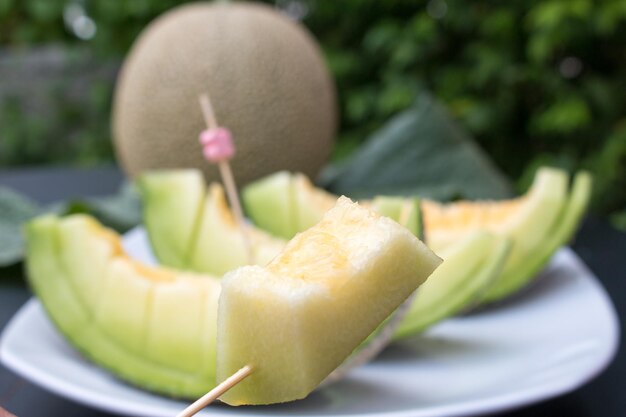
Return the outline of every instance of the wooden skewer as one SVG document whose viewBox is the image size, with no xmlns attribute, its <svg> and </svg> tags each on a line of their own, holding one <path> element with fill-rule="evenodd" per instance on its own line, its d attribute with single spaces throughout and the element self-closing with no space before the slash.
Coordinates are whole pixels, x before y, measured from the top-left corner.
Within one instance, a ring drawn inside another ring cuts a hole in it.
<svg viewBox="0 0 626 417">
<path fill-rule="evenodd" d="M 243 213 L 237 191 L 236 185 L 229 162 L 225 160 L 217 163 L 226 191 L 229 202 L 233 210 L 236 220 L 239 225 L 246 250 L 249 264 L 254 264 L 254 257 L 253 253 L 247 225 L 244 218 Z M 215 129 L 219 128 L 211 102 L 207 93 L 202 93 L 199 98 L 200 103 L 206 124 L 209 129 Z"/>
<path fill-rule="evenodd" d="M 246 365 L 214 388 L 206 394 L 197 400 L 182 411 L 175 417 L 191 417 L 210 404 L 234 386 L 250 375 L 254 370 L 251 365 Z"/>
</svg>

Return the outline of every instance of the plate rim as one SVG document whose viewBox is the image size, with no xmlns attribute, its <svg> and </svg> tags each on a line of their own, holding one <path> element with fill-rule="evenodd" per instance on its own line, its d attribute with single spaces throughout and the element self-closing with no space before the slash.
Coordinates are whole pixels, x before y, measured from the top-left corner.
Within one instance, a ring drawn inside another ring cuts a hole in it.
<svg viewBox="0 0 626 417">
<path fill-rule="evenodd" d="M 568 379 L 545 383 L 507 393 L 470 400 L 463 400 L 448 404 L 419 409 L 409 409 L 371 413 L 367 413 L 367 417 L 411 417 L 416 416 L 425 417 L 446 416 L 457 417 L 470 416 L 483 413 L 493 413 L 518 408 L 562 395 L 578 388 L 595 378 L 607 368 L 617 353 L 620 337 L 619 320 L 613 303 L 607 292 L 597 278 L 570 248 L 563 248 L 558 251 L 567 254 L 567 262 L 573 262 L 576 268 L 580 269 L 585 280 L 594 286 L 606 309 L 610 336 L 606 341 L 606 348 L 600 352 L 603 356 L 598 355 L 598 359 L 586 370 Z M 0 337 L 0 363 L 15 373 L 53 393 L 81 404 L 115 414 L 130 415 L 138 417 L 163 415 L 151 405 L 140 404 L 124 399 L 111 402 L 110 397 L 90 389 L 67 383 L 64 379 L 39 369 L 24 358 L 17 356 L 9 349 L 7 340 L 11 340 L 19 325 L 30 315 L 44 313 L 44 318 L 48 320 L 39 300 L 33 296 L 16 312 L 6 325 Z M 225 415 L 223 413 L 215 413 L 206 408 L 199 416 Z M 309 417 L 321 417 L 329 414 L 310 414 Z M 284 413 L 280 415 L 286 417 L 299 414 Z M 181 401 L 181 409 L 187 404 Z M 53 324 L 54 332 L 59 332 Z"/>
</svg>

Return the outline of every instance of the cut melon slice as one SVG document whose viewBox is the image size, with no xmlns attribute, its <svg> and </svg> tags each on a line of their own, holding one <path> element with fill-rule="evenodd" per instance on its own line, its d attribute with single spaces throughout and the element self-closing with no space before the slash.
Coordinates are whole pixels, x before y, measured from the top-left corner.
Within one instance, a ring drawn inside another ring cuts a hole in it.
<svg viewBox="0 0 626 417">
<path fill-rule="evenodd" d="M 152 172 L 148 175 L 141 175 L 137 181 L 143 203 L 143 221 L 146 229 L 150 231 L 149 235 L 154 253 L 161 263 L 174 268 L 185 269 L 193 240 L 194 232 L 197 228 L 205 193 L 204 179 L 201 172 L 197 170 L 171 170 Z"/>
<path fill-rule="evenodd" d="M 541 251 L 552 229 L 557 222 L 566 204 L 568 192 L 567 175 L 562 170 L 542 168 L 537 173 L 533 184 L 527 194 L 517 199 L 501 203 L 493 202 L 463 202 L 444 205 L 432 202 L 424 202 L 424 218 L 428 244 L 435 250 L 441 250 L 468 233 L 477 230 L 486 230 L 511 239 L 512 245 L 510 254 L 500 276 L 485 295 L 485 302 L 495 301 L 512 293 L 528 282 L 536 271 L 529 269 L 529 264 L 537 251 Z"/>
<path fill-rule="evenodd" d="M 443 204 L 432 201 L 422 200 L 422 214 L 424 222 L 424 234 L 427 244 L 438 253 L 454 246 L 469 234 L 481 230 L 498 235 L 511 242 L 510 254 L 500 274 L 489 291 L 485 293 L 485 302 L 494 301 L 507 296 L 527 284 L 545 264 L 556 250 L 570 239 L 576 229 L 589 199 L 590 181 L 588 174 L 582 173 L 577 175 L 577 180 L 570 191 L 567 185 L 568 179 L 566 173 L 560 170 L 551 168 L 542 168 L 537 173 L 531 189 L 523 196 L 515 199 L 502 201 L 465 201 Z M 318 219 L 322 216 L 330 198 L 321 193 L 319 198 L 311 199 L 308 207 L 311 213 L 317 213 Z M 286 179 L 287 173 L 282 173 L 282 182 L 275 182 L 273 187 L 267 186 L 264 190 L 264 200 L 269 202 L 281 193 L 281 187 L 289 183 Z M 398 215 L 397 201 L 386 205 L 387 214 L 393 217 Z M 252 199 L 246 207 L 250 213 L 262 212 L 262 207 L 255 207 Z M 256 182 L 244 190 L 244 196 L 248 188 L 254 189 Z M 259 222 L 260 228 L 266 228 L 266 224 Z"/>
<path fill-rule="evenodd" d="M 142 266 L 129 259 L 123 251 L 117 235 L 109 231 L 87 216 L 76 215 L 61 219 L 52 216 L 40 217 L 26 226 L 26 263 L 29 282 L 52 320 L 71 343 L 86 356 L 128 382 L 156 392 L 178 397 L 197 398 L 215 385 L 217 303 L 220 290 L 219 281 L 211 276 L 201 276 L 164 269 Z"/>
<path fill-rule="evenodd" d="M 290 239 L 297 233 L 312 227 L 320 220 L 324 213 L 335 205 L 337 197 L 313 185 L 309 179 L 304 174 L 282 171 L 270 175 L 245 187 L 242 193 L 243 203 L 247 213 L 255 224 L 270 233 L 281 238 Z"/>
<path fill-rule="evenodd" d="M 571 240 L 579 225 L 590 201 L 592 186 L 591 176 L 586 172 L 580 172 L 575 177 L 565 206 L 560 212 L 557 220 L 550 228 L 545 235 L 542 243 L 529 253 L 524 262 L 517 270 L 513 271 L 497 286 L 491 288 L 486 297 L 487 302 L 498 300 L 514 292 L 525 284 L 542 269 L 556 251 L 566 242 Z"/>
<path fill-rule="evenodd" d="M 420 333 L 436 323 L 470 308 L 472 304 L 477 303 L 499 275 L 508 255 L 511 245 L 508 239 L 483 231 L 475 231 L 466 236 L 458 242 L 439 253 L 444 262 L 419 289 L 409 311 L 402 321 L 395 333 L 395 338 L 400 339 Z"/>
<path fill-rule="evenodd" d="M 251 245 L 252 261 L 250 261 L 247 247 L 240 229 L 227 203 L 223 188 L 218 183 L 213 183 L 209 187 L 198 228 L 187 266 L 190 270 L 215 274 L 220 276 L 237 267 L 249 264 L 265 265 L 282 250 L 286 243 L 283 239 L 275 238 L 249 224 L 246 233 Z"/>
<path fill-rule="evenodd" d="M 300 173 L 293 173 L 282 171 L 270 175 L 247 186 L 242 193 L 246 212 L 257 226 L 273 235 L 291 239 L 297 233 L 304 231 L 319 222 L 325 213 L 335 205 L 337 197 L 320 188 L 316 188 L 306 176 Z M 418 198 L 413 199 L 391 196 L 379 196 L 368 202 L 362 202 L 382 215 L 393 219 L 410 230 L 417 236 L 421 236 L 421 217 Z"/>
<path fill-rule="evenodd" d="M 160 393 L 182 398 L 196 398 L 212 388 L 216 379 L 219 280 L 213 277 L 144 266 L 129 259 L 122 249 L 118 236 L 87 216 L 75 215 L 62 219 L 52 216 L 40 217 L 26 226 L 26 265 L 30 284 L 61 333 L 83 354 L 129 383 Z M 259 298 L 249 308 L 257 308 L 264 303 L 266 309 L 261 316 L 249 315 L 238 327 L 237 296 L 228 298 L 220 316 L 221 328 L 239 328 L 227 332 L 220 349 L 231 360 L 245 348 L 228 344 L 231 337 L 242 338 L 241 329 L 255 327 L 255 331 L 247 335 L 254 346 L 260 338 L 275 347 L 277 343 L 283 351 L 276 350 L 272 359 L 281 369 L 275 372 L 291 374 L 301 383 L 284 396 L 261 392 L 262 402 L 287 401 L 294 392 L 314 389 L 313 381 L 323 377 L 312 361 L 320 360 L 323 372 L 329 373 L 365 339 L 427 276 L 441 261 L 406 230 L 388 218 L 381 218 L 369 211 L 346 202 L 312 232 L 299 235 L 267 269 L 248 267 L 274 278 L 266 282 L 252 279 L 243 284 L 247 291 L 258 288 L 258 297 L 269 297 L 265 302 Z M 307 356 L 306 370 L 311 373 L 301 379 L 297 360 L 304 352 Z M 275 361 L 283 352 L 289 360 L 284 364 Z M 300 337 L 282 345 L 286 334 Z M 323 336 L 329 345 L 322 348 L 316 336 Z M 230 291 L 236 291 L 239 284 L 233 278 Z M 285 327 L 283 334 L 281 321 L 267 321 L 281 316 Z M 266 362 L 250 356 L 263 369 Z M 342 334 L 337 338 L 335 332 L 339 323 Z M 318 347 L 308 344 L 317 339 Z M 267 372 L 260 372 L 262 381 Z"/>
<path fill-rule="evenodd" d="M 441 260 L 406 229 L 389 219 L 341 197 L 336 207 L 327 212 L 319 224 L 296 236 L 278 256 L 264 268 L 256 266 L 241 267 L 223 277 L 219 304 L 218 327 L 218 379 L 223 380 L 247 364 L 254 366 L 254 373 L 222 396 L 221 400 L 233 405 L 250 404 L 265 404 L 290 401 L 305 397 L 393 312 L 438 266 Z"/>
<path fill-rule="evenodd" d="M 196 170 L 152 171 L 141 176 L 138 182 L 144 205 L 144 224 L 157 259 L 163 265 L 180 269 L 220 276 L 233 268 L 251 263 L 265 265 L 284 247 L 286 241 L 274 237 L 252 225 L 248 226 L 247 230 L 252 246 L 252 263 L 249 258 L 248 250 L 240 230 L 228 205 L 221 185 L 214 183 L 206 190 L 201 172 Z"/>
<path fill-rule="evenodd" d="M 396 221 L 405 227 L 421 240 L 423 236 L 422 218 L 419 198 L 389 197 L 391 196 L 377 196 L 370 203 L 364 202 L 363 205 L 369 205 L 373 210 L 382 215 L 390 218 Z"/>
<path fill-rule="evenodd" d="M 247 214 L 255 224 L 271 234 L 280 238 L 289 239 L 297 233 L 296 221 L 292 214 L 294 200 L 292 182 L 292 175 L 286 171 L 280 171 L 255 182 L 245 187 L 242 193 L 242 201 Z M 253 206 L 254 210 L 248 210 Z"/>
</svg>

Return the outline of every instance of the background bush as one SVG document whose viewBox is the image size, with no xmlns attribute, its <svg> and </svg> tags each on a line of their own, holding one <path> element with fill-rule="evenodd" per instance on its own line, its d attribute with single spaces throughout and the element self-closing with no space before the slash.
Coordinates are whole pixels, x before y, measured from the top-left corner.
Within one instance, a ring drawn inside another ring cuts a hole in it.
<svg viewBox="0 0 626 417">
<path fill-rule="evenodd" d="M 469 0 L 391 1 L 296 1 L 278 0 L 272 3 L 294 16 L 300 17 L 321 42 L 338 86 L 342 125 L 335 156 L 340 159 L 395 113 L 410 105 L 419 91 L 427 88 L 445 103 L 494 159 L 497 165 L 523 188 L 537 164 L 552 164 L 573 170 L 585 167 L 593 172 L 596 180 L 594 206 L 626 228 L 626 12 L 626 0 L 526 0 L 473 2 Z M 109 137 L 109 106 L 115 71 L 136 35 L 152 18 L 181 2 L 172 0 L 137 0 L 125 2 L 105 0 L 68 1 L 30 0 L 0 0 L 0 74 L 25 63 L 20 51 L 56 44 L 63 47 L 44 48 L 41 53 L 61 62 L 50 84 L 50 61 L 40 61 L 41 71 L 10 84 L 0 79 L 0 162 L 3 166 L 38 163 L 61 163 L 90 164 L 113 160 Z M 54 104 L 38 110 L 39 98 Z"/>
</svg>

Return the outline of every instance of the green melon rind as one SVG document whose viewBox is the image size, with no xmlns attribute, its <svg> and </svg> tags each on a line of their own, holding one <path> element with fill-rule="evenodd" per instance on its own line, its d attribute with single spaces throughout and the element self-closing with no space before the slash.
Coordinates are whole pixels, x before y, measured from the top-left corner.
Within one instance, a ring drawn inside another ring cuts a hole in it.
<svg viewBox="0 0 626 417">
<path fill-rule="evenodd" d="M 198 225 L 206 192 L 204 179 L 200 171 L 190 169 L 186 170 L 176 170 L 154 171 L 140 176 L 137 181 L 143 203 L 143 223 L 148 231 L 148 235 L 154 252 L 160 264 L 179 269 L 186 269 L 191 248 Z"/>
<path fill-rule="evenodd" d="M 204 366 L 202 370 L 195 369 L 193 373 L 185 372 L 178 369 L 166 367 L 132 352 L 132 347 L 123 346 L 123 338 L 114 338 L 102 329 L 94 311 L 96 307 L 82 299 L 79 288 L 68 278 L 72 273 L 59 260 L 68 258 L 62 247 L 61 225 L 63 221 L 54 216 L 46 216 L 35 219 L 25 226 L 26 246 L 26 266 L 28 281 L 34 292 L 38 297 L 55 326 L 77 350 L 95 363 L 107 369 L 121 379 L 133 385 L 155 392 L 181 398 L 197 398 L 215 386 L 215 364 L 208 363 L 206 358 L 201 359 Z M 85 253 L 75 255 L 84 257 Z"/>
<path fill-rule="evenodd" d="M 457 244 L 440 254 L 444 262 L 419 289 L 409 311 L 395 333 L 394 339 L 400 339 L 421 333 L 433 325 L 445 319 L 453 316 L 465 310 L 478 300 L 499 274 L 507 258 L 511 245 L 508 239 L 482 231 L 477 231 L 467 236 Z"/>
<path fill-rule="evenodd" d="M 527 284 L 548 262 L 556 251 L 573 237 L 589 204 L 592 188 L 592 176 L 586 172 L 578 172 L 575 177 L 566 203 L 559 215 L 559 219 L 545 235 L 545 241 L 530 255 L 526 259 L 523 267 L 521 267 L 507 278 L 506 285 L 502 285 L 490 291 L 484 301 L 489 302 L 495 302 L 512 294 Z"/>
<path fill-rule="evenodd" d="M 421 207 L 420 199 L 416 197 L 412 198 L 389 196 L 376 196 L 371 202 L 372 209 L 383 216 L 389 217 L 408 229 L 412 234 L 422 240 L 423 233 Z"/>
<path fill-rule="evenodd" d="M 281 171 L 256 181 L 245 187 L 242 192 L 242 200 L 246 213 L 255 224 L 274 236 L 286 239 L 290 239 L 298 232 L 294 212 L 294 192 L 293 187 L 292 174 L 286 171 Z"/>
<path fill-rule="evenodd" d="M 534 276 L 527 273 L 531 270 L 528 266 L 537 252 L 541 250 L 554 227 L 559 221 L 562 212 L 567 203 L 568 193 L 568 176 L 563 170 L 550 168 L 543 168 L 538 171 L 530 192 L 530 202 L 525 207 L 523 212 L 517 214 L 516 223 L 501 234 L 511 239 L 512 247 L 506 263 L 500 275 L 484 296 L 484 302 L 489 302 L 497 300 L 508 295 L 523 284 L 518 277 L 521 275 L 528 276 L 528 280 Z"/>
</svg>

